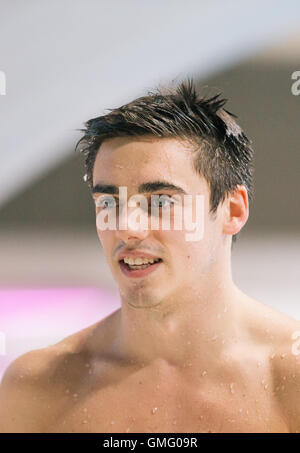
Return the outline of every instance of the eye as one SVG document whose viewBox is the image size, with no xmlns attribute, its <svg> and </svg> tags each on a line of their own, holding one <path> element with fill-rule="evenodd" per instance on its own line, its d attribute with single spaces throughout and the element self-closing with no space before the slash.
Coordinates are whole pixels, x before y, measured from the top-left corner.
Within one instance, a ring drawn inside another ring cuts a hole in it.
<svg viewBox="0 0 300 453">
<path fill-rule="evenodd" d="M 153 195 L 155 196 L 151 196 L 151 202 L 154 207 L 159 207 L 163 208 L 171 205 L 175 203 L 175 199 L 174 201 L 169 195 Z M 161 205 L 162 204 L 164 205 Z"/>
<path fill-rule="evenodd" d="M 102 196 L 104 197 L 99 197 L 96 202 L 96 206 L 103 209 L 109 209 L 113 208 L 117 206 L 117 201 L 115 197 L 109 196 Z"/>
</svg>

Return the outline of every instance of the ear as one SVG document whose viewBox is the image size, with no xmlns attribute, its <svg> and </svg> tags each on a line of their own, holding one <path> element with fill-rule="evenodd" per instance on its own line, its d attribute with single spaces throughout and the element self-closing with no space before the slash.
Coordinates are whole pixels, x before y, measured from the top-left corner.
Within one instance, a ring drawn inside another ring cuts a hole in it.
<svg viewBox="0 0 300 453">
<path fill-rule="evenodd" d="M 233 235 L 237 234 L 242 228 L 248 220 L 249 212 L 249 206 L 247 188 L 243 185 L 238 185 L 231 194 L 230 193 L 226 201 L 225 216 L 224 214 L 223 232 L 224 234 Z"/>
</svg>

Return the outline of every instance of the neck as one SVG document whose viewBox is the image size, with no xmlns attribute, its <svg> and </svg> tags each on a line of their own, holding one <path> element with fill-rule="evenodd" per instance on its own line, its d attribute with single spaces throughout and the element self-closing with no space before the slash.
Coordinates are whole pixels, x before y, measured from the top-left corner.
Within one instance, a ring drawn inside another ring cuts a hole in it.
<svg viewBox="0 0 300 453">
<path fill-rule="evenodd" d="M 122 300 L 122 308 L 120 312 L 120 320 L 118 340 L 118 350 L 124 359 L 145 364 L 157 359 L 162 359 L 179 366 L 187 366 L 195 362 L 210 360 L 238 336 L 238 324 L 237 320 L 240 309 L 241 291 L 233 284 L 230 271 L 226 274 L 222 273 L 214 274 L 213 279 L 207 275 L 197 279 L 194 285 L 188 285 L 180 290 L 176 287 L 176 292 L 161 300 L 155 306 L 141 307 L 132 307 L 123 295 Z"/>
</svg>

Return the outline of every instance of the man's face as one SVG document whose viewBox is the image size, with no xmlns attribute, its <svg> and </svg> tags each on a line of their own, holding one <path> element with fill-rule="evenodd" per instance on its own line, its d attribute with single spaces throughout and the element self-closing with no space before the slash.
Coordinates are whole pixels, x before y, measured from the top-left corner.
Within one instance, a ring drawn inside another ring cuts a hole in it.
<svg viewBox="0 0 300 453">
<path fill-rule="evenodd" d="M 105 189 L 93 194 L 96 205 L 96 217 L 103 209 L 107 210 L 113 197 L 117 200 L 117 228 L 113 230 L 96 229 L 113 276 L 118 284 L 122 300 L 135 307 L 152 307 L 158 305 L 162 300 L 175 301 L 198 283 L 201 277 L 209 285 L 213 285 L 214 270 L 218 264 L 218 254 L 221 248 L 222 236 L 222 213 L 219 208 L 215 219 L 209 213 L 209 188 L 206 180 L 198 175 L 192 166 L 192 154 L 188 144 L 175 139 L 147 137 L 124 137 L 106 140 L 101 146 L 95 161 L 93 176 L 93 186 L 106 185 L 127 188 L 127 200 L 139 193 L 139 187 L 143 184 L 161 181 L 176 186 L 182 189 L 161 188 L 149 191 L 149 186 L 142 191 L 149 204 L 149 211 L 143 213 L 148 218 L 148 229 L 134 229 L 129 225 L 123 230 L 119 228 L 118 221 L 123 211 L 118 216 L 118 193 L 111 195 Z M 168 205 L 168 196 L 184 207 L 183 200 L 185 194 L 192 196 L 192 220 L 196 219 L 195 203 L 196 195 L 203 195 L 204 211 L 201 220 L 204 224 L 204 233 L 201 240 L 193 241 L 186 240 L 186 230 L 183 221 L 181 230 L 174 230 L 172 219 L 174 206 L 170 205 L 170 220 L 171 229 L 164 229 L 160 220 L 159 229 L 151 229 L 151 195 L 164 195 L 165 201 L 161 202 L 159 209 L 160 218 Z M 133 251 L 140 257 L 150 255 L 161 260 L 158 264 L 150 265 L 152 271 L 131 272 L 127 264 L 119 260 L 122 253 L 129 257 Z M 127 205 L 127 216 L 138 209 L 139 204 L 134 207 Z"/>
</svg>

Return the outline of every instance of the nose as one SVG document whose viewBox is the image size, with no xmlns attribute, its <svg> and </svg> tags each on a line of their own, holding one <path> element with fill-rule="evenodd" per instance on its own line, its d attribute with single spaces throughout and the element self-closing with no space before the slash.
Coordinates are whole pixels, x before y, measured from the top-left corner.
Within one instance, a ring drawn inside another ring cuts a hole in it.
<svg viewBox="0 0 300 453">
<path fill-rule="evenodd" d="M 128 242 L 133 239 L 141 241 L 148 237 L 150 233 L 149 224 L 149 220 L 148 212 L 140 208 L 127 206 L 127 209 L 121 209 L 119 216 L 119 224 L 117 225 L 116 236 L 124 242 Z"/>
</svg>

